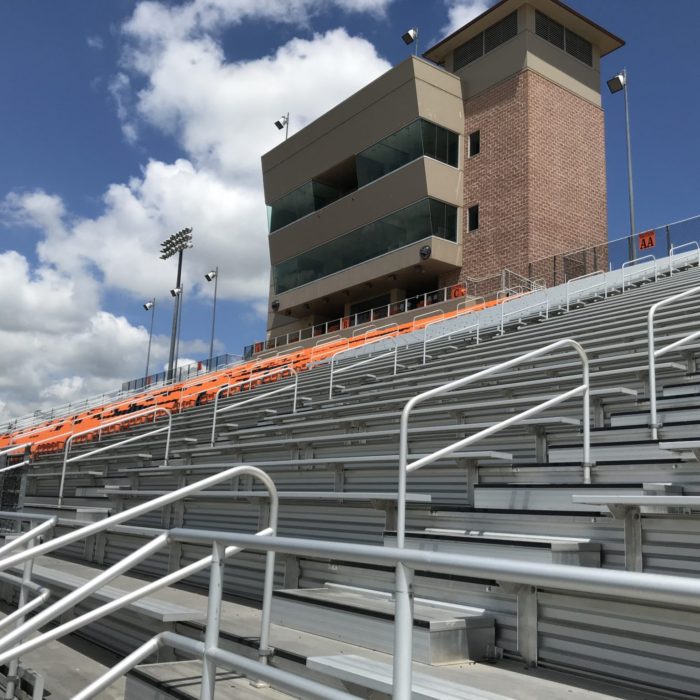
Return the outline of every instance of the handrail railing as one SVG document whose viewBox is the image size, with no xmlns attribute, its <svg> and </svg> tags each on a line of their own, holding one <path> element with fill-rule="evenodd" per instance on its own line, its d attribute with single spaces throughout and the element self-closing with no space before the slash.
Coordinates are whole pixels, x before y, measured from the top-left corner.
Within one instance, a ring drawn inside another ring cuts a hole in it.
<svg viewBox="0 0 700 700">
<path fill-rule="evenodd" d="M 216 393 L 212 418 L 212 424 L 210 446 L 214 447 L 216 435 L 217 418 L 219 414 L 229 411 L 247 404 L 254 403 L 268 397 L 291 390 L 293 390 L 293 400 L 292 413 L 296 413 L 297 409 L 298 389 L 299 375 L 290 365 L 283 368 L 274 369 L 264 373 L 255 376 L 243 381 L 221 387 Z M 277 373 L 290 373 L 294 378 L 294 383 L 261 394 L 257 394 L 245 400 L 226 406 L 222 408 L 218 408 L 219 400 L 221 393 L 237 386 L 248 384 L 252 381 L 276 374 Z"/>
<path fill-rule="evenodd" d="M 105 422 L 91 428 L 71 434 L 65 441 L 61 477 L 59 488 L 58 505 L 62 506 L 67 464 L 87 458 L 96 454 L 102 453 L 163 432 L 167 432 L 163 464 L 167 465 L 168 461 L 172 426 L 172 414 L 169 409 L 159 406 L 154 407 L 122 416 L 118 419 Z M 147 416 L 153 415 L 155 421 L 157 413 L 165 413 L 168 417 L 168 425 L 142 433 L 78 455 L 69 459 L 68 456 L 74 440 L 79 437 L 93 433 L 97 431 L 99 440 L 104 429 Z"/>
<path fill-rule="evenodd" d="M 604 290 L 604 297 L 606 300 L 608 295 L 607 280 L 607 272 L 603 271 L 595 271 L 568 280 L 566 281 L 566 311 L 570 311 L 570 302 L 571 298 L 576 298 L 585 292 L 600 287 L 602 282 Z M 577 288 L 572 294 L 570 288 L 571 285 L 584 279 L 602 275 L 602 280 L 586 286 Z"/>
<path fill-rule="evenodd" d="M 658 422 L 657 409 L 656 384 L 656 358 L 674 350 L 700 337 L 700 331 L 696 331 L 657 350 L 655 346 L 654 323 L 654 317 L 658 309 L 673 303 L 680 299 L 700 293 L 700 286 L 696 286 L 680 293 L 666 298 L 652 305 L 648 312 L 648 385 L 650 408 L 650 420 L 651 436 L 653 440 L 658 440 L 658 429 L 663 426 Z"/>
<path fill-rule="evenodd" d="M 589 390 L 589 362 L 583 347 L 571 338 L 560 340 L 475 373 L 434 388 L 415 396 L 405 404 L 400 421 L 399 472 L 397 507 L 397 547 L 403 548 L 405 544 L 406 494 L 408 472 L 415 471 L 476 442 L 578 395 L 582 396 L 583 465 L 585 483 L 590 483 L 590 413 Z M 547 400 L 535 406 L 436 451 L 409 464 L 408 459 L 408 421 L 415 406 L 429 399 L 479 381 L 485 378 L 566 347 L 573 348 L 580 356 L 582 367 L 582 384 Z M 411 576 L 403 564 L 398 563 L 396 572 L 394 662 L 394 690 L 400 687 L 405 694 L 398 697 L 407 697 L 411 687 L 412 618 L 411 589 Z"/>
<path fill-rule="evenodd" d="M 424 327 L 422 361 L 425 366 L 427 357 L 427 343 L 446 337 L 450 337 L 472 329 L 476 328 L 476 344 L 479 344 L 479 334 L 480 322 L 478 317 L 476 323 L 468 325 L 468 326 L 450 330 L 429 338 L 427 337 L 428 329 L 432 325 L 443 322 L 442 318 L 435 321 L 430 322 Z"/>
<path fill-rule="evenodd" d="M 412 328 L 415 329 L 416 327 L 416 322 L 424 318 L 431 317 L 435 316 L 436 317 L 444 318 L 445 314 L 443 310 L 433 310 L 420 314 L 416 316 L 412 319 Z"/>
<path fill-rule="evenodd" d="M 678 255 L 677 251 L 686 248 L 692 247 L 697 249 L 698 255 L 697 263 L 700 267 L 700 244 L 696 241 L 690 241 L 680 245 L 671 245 L 669 252 L 669 275 L 672 276 L 674 267 L 673 261 L 674 257 Z"/>
<path fill-rule="evenodd" d="M 338 357 L 358 348 L 349 348 L 341 350 L 332 355 L 330 363 L 329 394 L 329 399 L 333 399 L 333 387 L 335 375 L 339 374 L 389 356 L 393 354 L 394 358 L 393 369 L 393 375 L 396 375 L 398 364 L 398 344 L 394 336 L 387 336 L 367 342 L 361 347 L 364 349 L 374 344 L 389 341 L 393 341 L 393 350 L 378 355 L 374 355 L 355 363 L 336 369 L 335 364 Z"/>
<path fill-rule="evenodd" d="M 646 261 L 653 261 L 654 281 L 658 280 L 658 264 L 655 256 L 649 253 L 648 255 L 627 261 L 621 265 L 622 275 L 622 292 L 626 291 L 626 282 L 627 278 L 632 277 L 634 273 L 634 270 L 628 274 L 628 269 Z"/>
<path fill-rule="evenodd" d="M 533 587 L 567 591 L 594 596 L 615 597 L 628 597 L 637 602 L 700 609 L 700 579 L 683 576 L 627 571 L 462 554 L 427 551 L 416 549 L 274 536 L 264 537 L 227 532 L 186 529 L 173 529 L 169 533 L 173 541 L 201 545 L 235 546 L 250 551 L 279 553 L 298 557 L 346 561 L 412 571 L 427 571 Z M 149 640 L 76 695 L 72 700 L 91 700 L 137 665 L 164 647 L 173 648 L 187 655 L 212 662 L 206 669 L 210 675 L 214 666 L 232 669 L 248 677 L 258 679 L 306 700 L 352 700 L 356 697 L 283 669 L 261 663 L 218 647 L 218 625 L 208 640 L 215 640 L 212 645 L 170 632 L 163 632 Z M 393 700 L 405 700 L 411 697 L 411 644 L 398 646 L 396 634 L 394 640 L 394 673 L 392 693 Z M 213 698 L 213 679 L 207 686 L 209 694 L 202 696 L 208 700 Z M 210 609 L 216 609 L 219 597 L 210 595 Z M 394 583 L 398 593 L 401 583 L 397 575 Z M 408 622 L 412 623 L 412 609 L 408 607 Z"/>
<path fill-rule="evenodd" d="M 501 316 L 500 333 L 502 336 L 505 332 L 505 322 L 508 317 L 518 314 L 522 314 L 533 309 L 544 306 L 545 319 L 549 319 L 549 296 L 544 296 L 546 297 L 542 300 L 529 305 L 508 311 L 505 310 L 506 304 L 504 303 L 501 304 Z"/>
<path fill-rule="evenodd" d="M 174 540 L 166 531 L 39 613 L 0 639 L 0 665 L 96 620 L 164 587 L 171 585 L 211 565 L 214 579 L 217 571 L 221 574 L 221 562 L 241 550 L 240 547 L 215 548 L 215 552 L 120 597 L 56 627 L 30 640 L 22 642 L 30 634 L 66 612 L 106 584 L 155 552 L 169 546 Z M 279 502 L 276 488 L 271 478 L 263 471 L 251 465 L 239 465 L 96 522 L 0 560 L 0 573 L 19 564 L 31 562 L 37 557 L 101 532 L 126 521 L 193 495 L 212 486 L 242 475 L 250 475 L 262 482 L 267 490 L 270 501 L 268 526 L 253 537 L 276 535 Z M 261 662 L 265 664 L 270 653 L 269 640 L 270 613 L 274 575 L 275 552 L 269 549 L 266 553 L 266 565 L 263 592 L 259 654 Z M 216 593 L 220 599 L 222 585 Z"/>
</svg>

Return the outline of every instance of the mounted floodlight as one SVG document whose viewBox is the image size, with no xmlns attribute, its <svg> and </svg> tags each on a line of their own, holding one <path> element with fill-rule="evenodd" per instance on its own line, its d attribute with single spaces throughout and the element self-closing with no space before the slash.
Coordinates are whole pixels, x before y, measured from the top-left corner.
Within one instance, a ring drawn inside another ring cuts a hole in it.
<svg viewBox="0 0 700 700">
<path fill-rule="evenodd" d="M 289 125 L 289 112 L 278 120 L 275 121 L 274 124 L 279 130 L 285 129 L 285 141 L 288 137 Z"/>
<path fill-rule="evenodd" d="M 149 301 L 143 304 L 143 306 L 144 310 L 148 311 L 152 309 L 154 305 L 154 303 L 153 301 Z"/>
<path fill-rule="evenodd" d="M 607 81 L 607 85 L 612 95 L 624 89 L 626 82 L 626 76 L 624 72 L 621 72 L 616 75 Z"/>
<path fill-rule="evenodd" d="M 161 253 L 160 258 L 164 260 L 186 249 L 192 247 L 192 228 L 186 228 L 172 235 L 161 244 Z"/>
<path fill-rule="evenodd" d="M 418 35 L 418 28 L 411 28 L 402 35 L 402 39 L 406 45 L 410 45 L 417 39 Z"/>
<path fill-rule="evenodd" d="M 170 290 L 170 293 L 172 297 L 176 297 L 181 294 L 182 290 L 182 288 L 181 287 L 177 287 Z"/>
<path fill-rule="evenodd" d="M 205 279 L 210 282 L 214 280 L 217 276 L 217 272 L 216 270 L 212 270 L 205 274 Z"/>
</svg>

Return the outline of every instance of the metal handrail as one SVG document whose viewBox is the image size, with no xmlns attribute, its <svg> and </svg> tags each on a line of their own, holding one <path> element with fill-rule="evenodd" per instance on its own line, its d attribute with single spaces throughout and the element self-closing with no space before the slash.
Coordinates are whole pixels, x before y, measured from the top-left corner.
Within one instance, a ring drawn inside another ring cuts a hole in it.
<svg viewBox="0 0 700 700">
<path fill-rule="evenodd" d="M 445 314 L 443 310 L 433 310 L 435 311 L 430 311 L 420 314 L 416 316 L 412 319 L 412 328 L 415 329 L 417 321 L 423 318 L 435 316 L 437 317 L 444 318 Z"/>
<path fill-rule="evenodd" d="M 213 543 L 244 548 L 248 551 L 273 552 L 300 557 L 346 561 L 405 570 L 428 571 L 486 580 L 608 597 L 629 597 L 636 601 L 700 609 L 700 580 L 691 577 L 627 571 L 462 554 L 427 551 L 417 549 L 273 536 L 264 538 L 235 533 L 187 529 L 174 529 L 169 532 L 174 541 L 192 544 L 209 545 Z M 90 700 L 137 665 L 164 647 L 171 647 L 191 657 L 210 660 L 207 674 L 216 666 L 233 669 L 244 675 L 261 680 L 306 699 L 350 700 L 356 697 L 279 668 L 266 666 L 256 661 L 218 648 L 218 624 L 208 640 L 216 639 L 212 645 L 170 632 L 158 634 L 127 656 L 76 696 L 72 700 Z M 411 697 L 411 644 L 398 646 L 394 637 L 394 672 L 392 696 L 395 700 L 405 700 Z M 210 596 L 210 609 L 216 609 L 219 599 L 216 587 L 214 596 Z M 213 699 L 213 682 L 208 688 L 207 700 Z M 396 592 L 402 584 L 396 576 Z M 412 622 L 412 611 L 409 607 L 409 622 Z"/>
<path fill-rule="evenodd" d="M 543 300 L 523 307 L 506 312 L 505 310 L 506 304 L 504 303 L 501 304 L 501 322 L 500 333 L 502 336 L 505 332 L 505 321 L 507 317 L 522 313 L 538 307 L 545 306 L 545 318 L 549 319 L 549 296 L 547 295 Z"/>
<path fill-rule="evenodd" d="M 658 422 L 656 388 L 656 358 L 674 350 L 700 337 L 700 331 L 696 331 L 659 349 L 655 349 L 654 322 L 654 317 L 658 309 L 680 299 L 700 293 L 700 286 L 696 286 L 662 300 L 652 305 L 648 312 L 648 361 L 649 365 L 648 376 L 648 385 L 650 408 L 650 420 L 651 436 L 653 440 L 658 440 L 658 428 L 663 426 Z"/>
<path fill-rule="evenodd" d="M 329 399 L 333 399 L 333 387 L 335 374 L 336 375 L 344 372 L 389 356 L 393 354 L 394 358 L 393 369 L 393 375 L 396 375 L 398 364 L 398 345 L 395 336 L 387 336 L 370 341 L 360 346 L 364 349 L 374 344 L 387 341 L 393 341 L 393 350 L 377 355 L 375 355 L 339 369 L 335 369 L 335 364 L 338 357 L 359 348 L 349 348 L 339 351 L 332 355 L 330 363 L 329 394 Z"/>
<path fill-rule="evenodd" d="M 467 376 L 434 388 L 415 396 L 406 403 L 402 412 L 400 423 L 399 472 L 397 507 L 397 548 L 405 547 L 406 491 L 408 472 L 415 471 L 480 440 L 578 395 L 583 396 L 582 415 L 584 483 L 590 483 L 590 437 L 589 362 L 583 347 L 573 339 L 561 339 L 553 343 Z M 479 381 L 485 378 L 565 347 L 573 348 L 579 355 L 582 365 L 582 384 L 524 411 L 436 451 L 409 464 L 408 459 L 408 421 L 413 408 L 426 400 Z M 411 687 L 412 613 L 411 594 L 411 577 L 403 564 L 399 563 L 396 570 L 394 662 L 394 690 L 401 688 L 405 694 Z"/>
<path fill-rule="evenodd" d="M 476 323 L 457 329 L 453 329 L 449 331 L 439 334 L 428 339 L 427 335 L 428 329 L 431 325 L 443 322 L 443 319 L 438 319 L 435 321 L 429 322 L 424 328 L 422 360 L 422 364 L 425 365 L 427 357 L 427 343 L 446 337 L 450 337 L 471 329 L 476 328 L 476 343 L 479 344 L 479 337 L 480 321 L 477 317 Z"/>
<path fill-rule="evenodd" d="M 576 289 L 572 295 L 570 292 L 570 285 L 574 283 L 590 277 L 602 275 L 602 283 L 604 287 L 604 297 L 606 300 L 608 295 L 607 280 L 607 271 L 595 271 L 568 280 L 566 281 L 566 311 L 570 311 L 570 297 L 579 298 L 575 295 L 579 295 L 585 292 L 600 287 L 601 283 L 600 281 L 590 285 Z"/>
<path fill-rule="evenodd" d="M 58 520 L 56 516 L 52 516 L 18 536 L 0 548 L 0 558 L 6 555 L 40 535 L 50 531 L 56 526 Z"/>
<path fill-rule="evenodd" d="M 700 244 L 696 241 L 691 241 L 677 246 L 671 245 L 669 252 L 669 275 L 672 276 L 674 267 L 673 262 L 674 255 L 678 255 L 676 251 L 678 251 L 684 248 L 693 247 L 698 250 L 698 258 L 697 263 L 700 267 Z"/>
<path fill-rule="evenodd" d="M 632 277 L 633 272 L 628 275 L 625 273 L 627 272 L 626 268 L 632 267 L 649 260 L 653 261 L 654 281 L 658 281 L 658 264 L 656 258 L 653 254 L 649 254 L 642 257 L 627 261 L 621 265 L 622 275 L 622 292 L 624 293 L 626 286 L 626 280 L 628 277 Z"/>
<path fill-rule="evenodd" d="M 486 305 L 486 300 L 484 296 L 475 296 L 473 297 L 469 297 L 466 301 L 461 302 L 457 305 L 456 310 L 458 312 L 470 310 L 479 305 Z M 480 299 L 480 302 L 474 302 Z"/>
<path fill-rule="evenodd" d="M 155 552 L 175 541 L 168 532 L 161 534 L 33 617 L 0 639 L 0 663 L 5 663 L 123 607 L 155 591 L 184 579 L 212 564 L 212 555 L 205 557 L 105 604 L 25 642 L 21 640 L 73 607 L 106 584 Z M 151 511 L 193 495 L 207 488 L 242 475 L 250 475 L 258 479 L 266 487 L 270 501 L 268 526 L 253 537 L 276 535 L 279 504 L 277 491 L 273 481 L 263 470 L 250 465 L 239 465 L 96 522 L 0 560 L 0 572 L 20 564 L 33 561 L 37 557 L 48 553 Z M 264 664 L 270 653 L 269 640 L 270 613 L 274 576 L 274 551 L 270 550 L 266 554 L 266 565 L 264 581 L 259 655 Z M 242 549 L 234 546 L 219 551 L 219 562 Z"/>
<path fill-rule="evenodd" d="M 297 371 L 291 366 L 285 366 L 284 368 L 276 369 L 251 378 L 243 381 L 221 387 L 216 393 L 212 418 L 212 424 L 210 446 L 214 447 L 215 441 L 217 420 L 217 416 L 221 413 L 227 412 L 241 406 L 256 402 L 274 395 L 288 391 L 293 388 L 293 400 L 292 413 L 296 413 L 297 409 L 298 385 L 299 376 Z M 222 408 L 218 408 L 219 398 L 222 393 L 234 387 L 247 384 L 260 378 L 271 375 L 277 373 L 290 373 L 294 378 L 294 383 L 266 392 L 262 394 L 258 394 L 248 399 L 226 406 Z"/>
<path fill-rule="evenodd" d="M 167 431 L 163 464 L 167 466 L 169 453 L 172 425 L 172 414 L 170 410 L 161 406 L 155 406 L 144 410 L 125 415 L 118 419 L 106 422 L 79 432 L 71 434 L 65 441 L 61 478 L 59 487 L 58 506 L 62 506 L 67 464 L 84 459 L 97 454 Z M 159 412 L 168 415 L 168 425 L 163 427 L 151 430 L 81 454 L 69 459 L 68 457 L 73 441 L 77 438 L 98 431 L 98 442 L 101 437 L 103 429 L 117 425 L 147 416 L 153 415 L 155 423 L 156 416 Z"/>
</svg>

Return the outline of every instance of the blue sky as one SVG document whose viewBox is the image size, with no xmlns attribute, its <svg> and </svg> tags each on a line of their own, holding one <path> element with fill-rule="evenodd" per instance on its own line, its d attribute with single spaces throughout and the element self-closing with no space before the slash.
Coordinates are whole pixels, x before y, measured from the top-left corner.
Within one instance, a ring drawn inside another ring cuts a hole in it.
<svg viewBox="0 0 700 700">
<path fill-rule="evenodd" d="M 205 0 L 165 3 L 116 0 L 4 0 L 0 4 L 0 154 L 0 295 L 0 363 L 13 368 L 0 382 L 0 417 L 110 389 L 144 371 L 148 319 L 140 304 L 151 296 L 158 297 L 153 369 L 161 369 L 166 357 L 172 305 L 168 292 L 175 278 L 174 263 L 158 260 L 158 243 L 182 226 L 194 226 L 195 248 L 185 254 L 186 287 L 182 355 L 204 357 L 208 352 L 212 290 L 202 275 L 217 263 L 221 270 L 216 351 L 234 353 L 264 334 L 267 276 L 265 208 L 260 187 L 259 156 L 282 138 L 271 122 L 289 109 L 296 130 L 405 57 L 409 51 L 399 37 L 410 26 L 419 26 L 421 50 L 443 36 L 449 25 L 491 3 L 450 0 Z M 570 5 L 626 40 L 627 45 L 604 60 L 604 78 L 626 65 L 629 71 L 638 230 L 697 214 L 698 112 L 696 28 L 700 20 L 698 0 L 570 0 Z M 605 94 L 610 236 L 625 235 L 628 225 L 623 99 Z M 304 73 L 305 83 L 294 83 L 292 73 Z"/>
</svg>

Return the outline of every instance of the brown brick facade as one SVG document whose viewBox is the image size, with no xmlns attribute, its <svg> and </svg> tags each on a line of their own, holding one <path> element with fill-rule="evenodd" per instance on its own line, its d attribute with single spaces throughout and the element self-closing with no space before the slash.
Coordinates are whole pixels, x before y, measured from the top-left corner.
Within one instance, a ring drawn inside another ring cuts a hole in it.
<svg viewBox="0 0 700 700">
<path fill-rule="evenodd" d="M 505 267 L 526 276 L 544 276 L 549 285 L 563 280 L 563 269 L 554 279 L 554 255 L 603 243 L 607 240 L 604 135 L 603 113 L 601 109 L 531 70 L 524 71 L 465 102 L 463 265 L 459 281 L 495 275 Z M 468 158 L 468 134 L 480 130 L 482 150 L 476 157 Z M 479 230 L 469 233 L 467 223 L 467 210 L 474 204 L 479 204 Z M 570 275 L 583 274 L 578 260 L 567 260 Z M 455 273 L 442 279 L 445 285 L 458 281 Z M 602 252 L 596 265 L 604 268 L 606 256 Z M 550 257 L 549 262 L 528 266 L 530 262 Z M 594 269 L 586 262 L 587 271 Z"/>
</svg>

